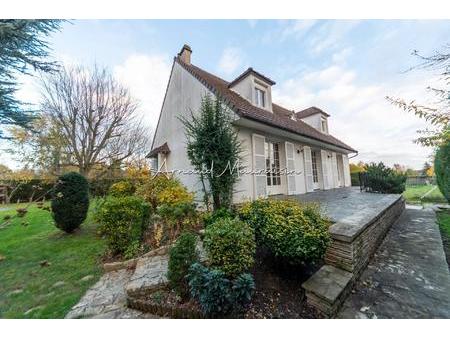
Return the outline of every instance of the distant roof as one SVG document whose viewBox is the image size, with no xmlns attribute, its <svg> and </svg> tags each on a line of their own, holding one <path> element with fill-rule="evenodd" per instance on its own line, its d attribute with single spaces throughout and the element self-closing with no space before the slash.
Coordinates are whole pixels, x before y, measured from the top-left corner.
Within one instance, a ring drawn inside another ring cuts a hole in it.
<svg viewBox="0 0 450 338">
<path fill-rule="evenodd" d="M 248 75 L 251 74 L 272 85 L 276 84 L 277 83 L 260 73 L 254 70 L 253 68 L 249 67 L 248 69 L 241 74 L 235 79 L 228 84 L 229 89 L 239 82 Z"/>
<path fill-rule="evenodd" d="M 322 110 L 316 107 L 313 106 L 303 110 L 296 113 L 297 118 L 304 118 L 317 114 L 321 114 L 327 116 L 327 117 L 331 116 Z"/>
<path fill-rule="evenodd" d="M 170 153 L 170 149 L 166 141 L 165 143 L 160 146 L 157 147 L 150 151 L 150 153 L 145 157 L 154 157 L 159 153 L 167 154 Z"/>
<path fill-rule="evenodd" d="M 239 116 L 250 119 L 288 131 L 344 149 L 354 153 L 358 151 L 329 134 L 323 133 L 312 127 L 300 120 L 293 120 L 292 117 L 293 112 L 272 102 L 272 107 L 273 113 L 264 109 L 255 106 L 234 91 L 229 88 L 230 83 L 222 79 L 191 64 L 187 64 L 178 57 L 175 57 L 175 62 L 179 63 L 184 68 L 209 89 L 214 93 L 222 98 L 226 104 L 230 106 Z"/>
</svg>

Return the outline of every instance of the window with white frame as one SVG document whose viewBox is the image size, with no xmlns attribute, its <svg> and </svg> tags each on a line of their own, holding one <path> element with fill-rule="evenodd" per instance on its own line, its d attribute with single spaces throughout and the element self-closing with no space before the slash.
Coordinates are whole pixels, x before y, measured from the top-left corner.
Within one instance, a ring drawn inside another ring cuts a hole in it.
<svg viewBox="0 0 450 338">
<path fill-rule="evenodd" d="M 328 131 L 327 126 L 327 122 L 325 118 L 321 118 L 321 130 L 323 133 L 327 133 Z"/>
<path fill-rule="evenodd" d="M 266 105 L 266 93 L 263 89 L 257 88 L 255 88 L 255 102 L 257 106 L 262 107 L 264 108 Z"/>
</svg>

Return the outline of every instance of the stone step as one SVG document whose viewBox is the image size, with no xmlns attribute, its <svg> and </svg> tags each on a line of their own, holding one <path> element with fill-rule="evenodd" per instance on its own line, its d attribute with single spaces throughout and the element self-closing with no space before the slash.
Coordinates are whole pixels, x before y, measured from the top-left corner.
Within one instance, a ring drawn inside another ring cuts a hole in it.
<svg viewBox="0 0 450 338">
<path fill-rule="evenodd" d="M 135 270 L 128 283 L 125 288 L 126 292 L 128 296 L 139 296 L 162 288 L 167 285 L 168 255 L 160 255 L 140 258 L 137 262 Z"/>
<path fill-rule="evenodd" d="M 336 313 L 348 293 L 351 289 L 354 275 L 351 273 L 342 269 L 329 265 L 325 265 L 306 281 L 302 285 L 306 292 L 307 303 L 329 317 L 333 317 Z"/>
</svg>

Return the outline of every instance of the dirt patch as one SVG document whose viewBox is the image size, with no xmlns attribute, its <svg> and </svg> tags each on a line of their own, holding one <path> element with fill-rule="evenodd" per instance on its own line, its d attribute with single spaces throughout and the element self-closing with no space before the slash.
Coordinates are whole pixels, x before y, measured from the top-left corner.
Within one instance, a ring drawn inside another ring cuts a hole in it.
<svg viewBox="0 0 450 338">
<path fill-rule="evenodd" d="M 304 266 L 305 265 L 292 266 L 284 264 L 270 255 L 268 252 L 262 249 L 258 249 L 256 256 L 255 263 L 252 273 L 254 277 L 256 288 L 252 303 L 249 309 L 245 315 L 246 318 L 320 318 L 320 314 L 313 309 L 307 306 L 304 291 L 301 285 L 306 280 L 315 272 L 319 269 L 322 263 Z"/>
</svg>

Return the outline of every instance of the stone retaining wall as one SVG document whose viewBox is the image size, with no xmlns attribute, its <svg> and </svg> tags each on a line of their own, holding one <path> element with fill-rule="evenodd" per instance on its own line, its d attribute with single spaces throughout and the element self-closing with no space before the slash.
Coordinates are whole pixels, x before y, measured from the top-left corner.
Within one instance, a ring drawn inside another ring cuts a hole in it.
<svg viewBox="0 0 450 338">
<path fill-rule="evenodd" d="M 333 317 L 346 298 L 354 283 L 368 263 L 370 258 L 375 252 L 390 228 L 405 209 L 405 201 L 401 195 L 389 195 L 381 198 L 378 203 L 334 224 L 329 228 L 332 241 L 325 255 L 325 265 L 302 285 L 306 292 L 307 303 L 329 317 Z"/>
<path fill-rule="evenodd" d="M 400 215 L 403 211 L 405 207 L 405 203 L 404 198 L 400 197 L 388 207 L 373 218 L 366 219 L 357 226 L 340 222 L 333 225 L 330 229 L 330 233 L 332 241 L 325 255 L 325 263 L 340 268 L 358 275 L 361 270 L 366 266 L 370 258 L 376 250 L 390 227 Z M 347 231 L 349 227 L 352 231 Z"/>
</svg>

